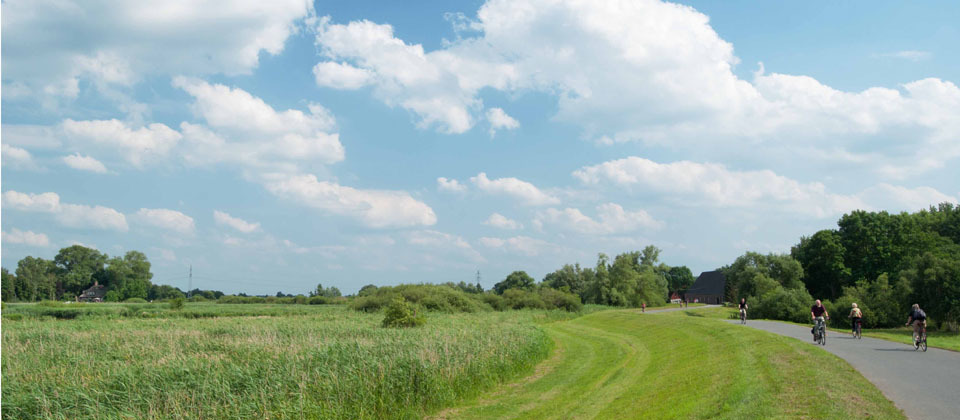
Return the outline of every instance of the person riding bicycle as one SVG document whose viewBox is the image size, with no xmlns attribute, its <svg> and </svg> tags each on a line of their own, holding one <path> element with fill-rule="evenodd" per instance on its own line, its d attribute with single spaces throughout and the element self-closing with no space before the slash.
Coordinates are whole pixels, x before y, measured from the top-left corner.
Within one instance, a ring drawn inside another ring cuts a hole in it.
<svg viewBox="0 0 960 420">
<path fill-rule="evenodd" d="M 906 325 L 913 325 L 913 338 L 916 343 L 919 336 L 921 326 L 926 327 L 926 315 L 924 311 L 916 303 L 912 305 L 911 310 L 909 314 L 908 321 Z"/>
<path fill-rule="evenodd" d="M 814 341 L 816 341 L 816 336 L 817 322 L 819 321 L 824 322 L 824 317 L 829 320 L 829 315 L 827 312 L 826 308 L 822 305 L 821 300 L 817 299 L 814 304 L 811 308 L 811 318 L 814 323 L 814 327 L 811 331 Z M 826 335 L 826 331 L 824 328 L 824 335 Z"/>
<path fill-rule="evenodd" d="M 852 303 L 852 308 L 849 316 L 848 317 L 852 319 L 852 332 L 856 333 L 856 328 L 858 323 L 862 322 L 862 311 L 858 307 L 856 303 Z"/>
<path fill-rule="evenodd" d="M 741 316 L 741 320 L 746 318 L 746 312 L 748 308 L 748 306 L 745 301 L 745 298 L 741 298 L 741 302 L 739 304 L 739 311 Z"/>
</svg>

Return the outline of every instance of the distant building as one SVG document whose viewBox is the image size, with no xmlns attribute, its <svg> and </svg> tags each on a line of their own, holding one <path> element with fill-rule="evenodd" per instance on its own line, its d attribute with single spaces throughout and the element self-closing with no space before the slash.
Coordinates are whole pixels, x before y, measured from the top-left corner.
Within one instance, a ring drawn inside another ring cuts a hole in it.
<svg viewBox="0 0 960 420">
<path fill-rule="evenodd" d="M 693 285 L 687 291 L 685 296 L 688 302 L 697 302 L 711 304 L 721 304 L 724 298 L 725 282 L 725 278 L 721 271 L 709 271 L 701 273 Z"/>
<path fill-rule="evenodd" d="M 83 291 L 77 298 L 77 302 L 102 302 L 106 293 L 106 287 L 98 284 L 96 280 L 93 286 Z"/>
</svg>

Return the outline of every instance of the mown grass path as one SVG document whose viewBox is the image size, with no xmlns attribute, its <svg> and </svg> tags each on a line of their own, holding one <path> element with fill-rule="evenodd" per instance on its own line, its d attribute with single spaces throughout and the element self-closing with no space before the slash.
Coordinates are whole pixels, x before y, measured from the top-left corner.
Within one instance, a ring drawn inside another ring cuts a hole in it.
<svg viewBox="0 0 960 420">
<path fill-rule="evenodd" d="M 555 418 L 559 419 L 656 418 L 660 419 L 715 418 L 903 418 L 903 414 L 849 365 L 829 353 L 797 341 L 696 316 L 695 311 L 659 315 L 643 314 L 635 310 L 616 310 L 595 313 L 573 320 L 545 325 L 555 344 L 554 354 L 539 366 L 534 374 L 464 404 L 436 414 L 433 418 L 470 419 Z"/>
</svg>

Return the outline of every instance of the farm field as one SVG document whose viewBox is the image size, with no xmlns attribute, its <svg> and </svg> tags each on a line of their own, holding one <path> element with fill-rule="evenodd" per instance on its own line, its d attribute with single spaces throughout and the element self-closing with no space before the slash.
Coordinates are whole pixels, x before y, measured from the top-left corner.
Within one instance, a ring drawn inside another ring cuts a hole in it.
<svg viewBox="0 0 960 420">
<path fill-rule="evenodd" d="M 468 314 L 428 314 L 426 328 L 392 329 L 379 327 L 383 314 L 355 312 L 342 306 L 276 305 L 187 304 L 180 314 L 163 304 L 113 305 L 85 305 L 68 309 L 88 311 L 71 320 L 56 320 L 45 314 L 36 319 L 29 314 L 48 310 L 38 305 L 6 305 L 2 332 L 3 418 L 141 418 L 420 418 L 423 414 L 528 372 L 550 352 L 551 342 L 538 323 L 577 316 L 557 311 L 515 311 Z M 27 314 L 20 320 L 9 320 L 11 314 Z"/>
<path fill-rule="evenodd" d="M 550 359 L 539 367 L 535 374 L 461 406 L 440 412 L 434 418 L 455 419 L 568 418 L 904 418 L 902 413 L 862 376 L 839 358 L 799 341 L 718 322 L 694 311 L 640 315 L 638 310 L 617 310 L 595 313 L 571 321 L 548 324 L 546 328 L 557 347 Z"/>
</svg>

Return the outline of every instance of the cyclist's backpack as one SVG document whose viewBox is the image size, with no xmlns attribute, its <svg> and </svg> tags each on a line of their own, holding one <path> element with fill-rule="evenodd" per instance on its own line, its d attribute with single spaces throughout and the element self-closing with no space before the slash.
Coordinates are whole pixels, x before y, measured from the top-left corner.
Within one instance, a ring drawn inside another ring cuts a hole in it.
<svg viewBox="0 0 960 420">
<path fill-rule="evenodd" d="M 925 312 L 921 309 L 918 309 L 915 313 L 914 319 L 917 320 L 926 320 L 926 316 Z"/>
</svg>

